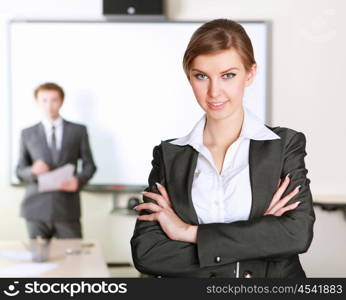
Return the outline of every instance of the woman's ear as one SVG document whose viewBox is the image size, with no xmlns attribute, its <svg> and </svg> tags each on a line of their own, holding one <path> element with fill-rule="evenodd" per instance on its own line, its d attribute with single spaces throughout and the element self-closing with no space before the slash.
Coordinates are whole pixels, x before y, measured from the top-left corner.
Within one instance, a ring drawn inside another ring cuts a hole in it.
<svg viewBox="0 0 346 300">
<path fill-rule="evenodd" d="M 247 72 L 245 86 L 250 86 L 253 81 L 255 77 L 257 69 L 257 65 L 255 64 L 253 64 L 250 70 L 250 71 Z"/>
</svg>

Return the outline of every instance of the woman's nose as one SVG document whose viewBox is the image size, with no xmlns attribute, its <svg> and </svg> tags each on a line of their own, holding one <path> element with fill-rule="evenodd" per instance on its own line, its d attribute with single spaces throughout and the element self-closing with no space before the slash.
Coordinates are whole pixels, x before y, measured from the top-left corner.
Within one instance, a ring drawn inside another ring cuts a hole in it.
<svg viewBox="0 0 346 300">
<path fill-rule="evenodd" d="M 217 98 L 220 94 L 221 89 L 220 86 L 219 82 L 216 80 L 211 80 L 210 83 L 208 93 L 209 91 L 209 96 L 212 98 Z"/>
</svg>

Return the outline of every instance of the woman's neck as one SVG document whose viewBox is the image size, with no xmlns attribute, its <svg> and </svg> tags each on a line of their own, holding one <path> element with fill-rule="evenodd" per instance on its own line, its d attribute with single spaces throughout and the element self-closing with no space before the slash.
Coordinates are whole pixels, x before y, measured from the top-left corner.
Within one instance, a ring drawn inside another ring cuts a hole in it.
<svg viewBox="0 0 346 300">
<path fill-rule="evenodd" d="M 214 147 L 223 147 L 227 148 L 239 137 L 242 127 L 244 116 L 244 110 L 241 106 L 240 109 L 232 114 L 232 115 L 224 119 L 216 120 L 218 119 L 207 118 L 203 136 L 203 141 L 205 146 Z"/>
</svg>

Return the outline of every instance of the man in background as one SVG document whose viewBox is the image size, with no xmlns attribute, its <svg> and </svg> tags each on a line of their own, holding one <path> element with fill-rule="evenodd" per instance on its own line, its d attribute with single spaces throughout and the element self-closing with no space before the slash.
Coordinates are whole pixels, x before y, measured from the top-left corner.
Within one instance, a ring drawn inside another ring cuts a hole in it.
<svg viewBox="0 0 346 300">
<path fill-rule="evenodd" d="M 20 156 L 16 171 L 18 178 L 26 184 L 26 192 L 21 207 L 21 216 L 25 218 L 30 238 L 42 237 L 48 239 L 52 237 L 63 238 L 82 238 L 80 200 L 79 191 L 88 181 L 92 177 L 96 170 L 91 151 L 86 127 L 65 120 L 61 117 L 59 112 L 64 101 L 64 90 L 55 83 L 46 83 L 37 87 L 34 92 L 36 102 L 43 114 L 43 118 L 41 122 L 22 131 L 21 136 Z M 82 162 L 81 172 L 75 172 L 73 177 L 61 185 L 57 191 L 39 193 L 38 188 L 38 176 L 69 163 L 74 165 L 77 170 L 77 163 L 80 158 Z"/>
</svg>

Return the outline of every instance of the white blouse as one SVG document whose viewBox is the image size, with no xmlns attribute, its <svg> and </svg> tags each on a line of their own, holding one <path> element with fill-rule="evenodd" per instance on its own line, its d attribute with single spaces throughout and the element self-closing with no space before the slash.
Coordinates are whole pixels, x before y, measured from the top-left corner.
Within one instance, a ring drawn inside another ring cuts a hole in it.
<svg viewBox="0 0 346 300">
<path fill-rule="evenodd" d="M 206 115 L 203 116 L 188 135 L 171 141 L 172 144 L 181 145 L 190 145 L 199 153 L 192 186 L 192 201 L 198 217 L 199 224 L 214 223 L 228 223 L 241 220 L 248 220 L 251 208 L 252 196 L 250 181 L 249 164 L 249 148 L 251 139 L 258 140 L 268 140 L 279 139 L 281 138 L 265 126 L 262 121 L 247 108 L 244 106 L 244 120 L 239 138 L 227 149 L 221 173 L 219 174 L 215 165 L 211 154 L 207 147 L 203 145 L 203 135 L 206 119 Z"/>
</svg>

